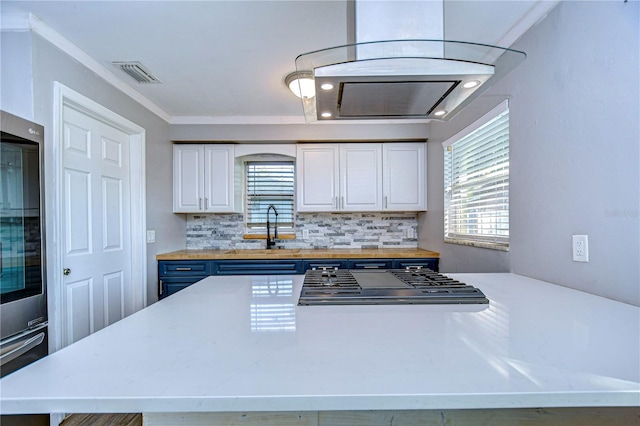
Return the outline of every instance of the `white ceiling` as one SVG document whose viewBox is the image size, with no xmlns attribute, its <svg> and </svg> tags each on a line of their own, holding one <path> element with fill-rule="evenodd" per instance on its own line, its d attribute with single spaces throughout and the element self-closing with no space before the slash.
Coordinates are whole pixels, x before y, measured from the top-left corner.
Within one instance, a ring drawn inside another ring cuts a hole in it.
<svg viewBox="0 0 640 426">
<path fill-rule="evenodd" d="M 347 2 L 327 0 L 269 1 L 23 1 L 2 1 L 0 10 L 4 17 L 19 13 L 30 12 L 62 36 L 71 42 L 161 110 L 173 122 L 277 122 L 303 119 L 302 107 L 298 99 L 285 86 L 284 77 L 295 70 L 295 57 L 301 53 L 348 43 Z M 445 0 L 445 37 L 449 39 L 502 45 L 511 43 L 540 18 L 540 9 L 548 10 L 550 2 L 521 0 L 505 1 L 469 1 Z M 111 61 L 133 61 L 142 61 L 163 83 L 140 85 L 112 65 Z"/>
</svg>

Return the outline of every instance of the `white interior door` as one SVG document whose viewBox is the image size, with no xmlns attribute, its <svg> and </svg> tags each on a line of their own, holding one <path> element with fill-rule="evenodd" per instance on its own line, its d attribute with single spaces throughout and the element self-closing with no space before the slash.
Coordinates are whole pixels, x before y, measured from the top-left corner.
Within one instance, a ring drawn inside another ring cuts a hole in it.
<svg viewBox="0 0 640 426">
<path fill-rule="evenodd" d="M 68 345 L 134 312 L 133 293 L 131 282 L 132 262 L 131 252 L 129 135 L 84 113 L 65 105 L 63 111 L 62 138 L 63 195 L 62 206 L 64 218 L 61 231 L 62 243 L 63 284 L 62 305 L 63 344 Z"/>
</svg>

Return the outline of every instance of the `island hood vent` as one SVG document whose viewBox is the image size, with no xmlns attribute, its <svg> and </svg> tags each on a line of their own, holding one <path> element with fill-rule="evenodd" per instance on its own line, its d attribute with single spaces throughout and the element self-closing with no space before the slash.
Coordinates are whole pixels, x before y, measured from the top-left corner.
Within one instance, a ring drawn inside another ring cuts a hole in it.
<svg viewBox="0 0 640 426">
<path fill-rule="evenodd" d="M 306 121 L 389 119 L 427 119 L 448 120 L 526 58 L 524 52 L 478 43 L 444 40 L 444 3 L 438 1 L 376 2 L 363 0 L 354 2 L 354 24 L 355 43 L 323 49 L 299 55 L 296 59 L 296 71 L 313 76 L 316 97 L 301 98 Z"/>
</svg>

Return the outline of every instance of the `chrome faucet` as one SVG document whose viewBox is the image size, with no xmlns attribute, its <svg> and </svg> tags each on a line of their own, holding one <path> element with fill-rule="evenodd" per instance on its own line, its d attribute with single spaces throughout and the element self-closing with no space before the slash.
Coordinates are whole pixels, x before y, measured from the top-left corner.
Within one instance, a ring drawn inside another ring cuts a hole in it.
<svg viewBox="0 0 640 426">
<path fill-rule="evenodd" d="M 278 237 L 277 224 L 277 220 L 278 212 L 275 206 L 272 204 L 268 206 L 267 211 L 266 226 L 267 230 L 266 241 L 266 249 L 270 249 L 276 245 L 276 241 L 275 241 Z M 275 216 L 274 239 L 272 240 L 270 236 L 270 230 L 269 213 L 271 209 L 273 209 Z"/>
</svg>

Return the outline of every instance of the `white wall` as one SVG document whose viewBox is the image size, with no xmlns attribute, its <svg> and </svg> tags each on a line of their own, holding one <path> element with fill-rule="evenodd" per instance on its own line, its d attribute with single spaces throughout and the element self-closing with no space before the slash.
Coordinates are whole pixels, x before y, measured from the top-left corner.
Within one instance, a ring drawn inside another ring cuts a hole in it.
<svg viewBox="0 0 640 426">
<path fill-rule="evenodd" d="M 527 52 L 527 60 L 450 123 L 432 125 L 429 147 L 429 211 L 420 217 L 420 246 L 441 251 L 443 270 L 470 271 L 484 269 L 507 270 L 640 306 L 640 201 L 640 143 L 639 2 L 586 2 L 572 1 L 561 3 L 541 22 L 522 37 L 513 47 Z M 511 250 L 509 254 L 484 249 L 455 247 L 443 243 L 442 200 L 443 187 L 441 142 L 497 104 L 506 95 L 510 97 L 510 226 Z M 590 263 L 572 262 L 570 237 L 574 234 L 589 234 Z"/>
</svg>

